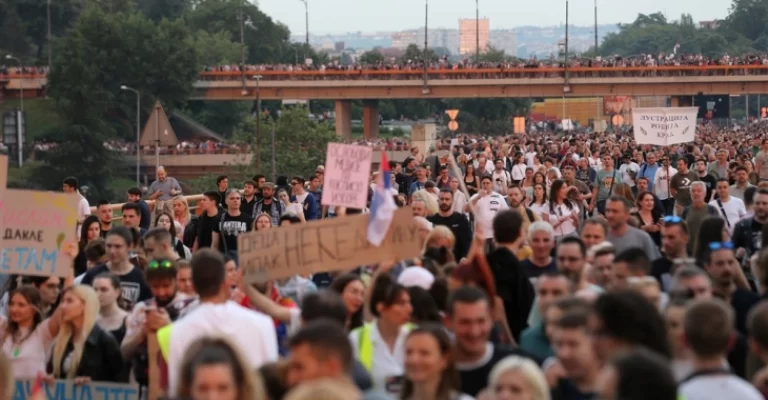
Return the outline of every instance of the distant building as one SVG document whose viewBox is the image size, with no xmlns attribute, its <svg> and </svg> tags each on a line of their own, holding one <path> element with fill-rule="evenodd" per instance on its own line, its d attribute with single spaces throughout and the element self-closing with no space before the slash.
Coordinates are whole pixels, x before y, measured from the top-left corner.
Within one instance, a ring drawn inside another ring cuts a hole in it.
<svg viewBox="0 0 768 400">
<path fill-rule="evenodd" d="M 459 55 L 463 56 L 472 55 L 476 53 L 478 45 L 481 52 L 485 50 L 488 46 L 490 37 L 490 26 L 489 19 L 485 18 L 479 20 L 473 19 L 459 19 Z M 478 41 L 478 30 L 479 32 L 479 44 Z"/>
<path fill-rule="evenodd" d="M 339 42 L 335 42 L 334 49 L 335 47 L 335 51 L 339 52 L 343 52 L 345 49 L 345 42 L 341 41 L 337 41 Z"/>
<path fill-rule="evenodd" d="M 706 29 L 713 30 L 719 28 L 721 21 L 719 20 L 713 20 L 709 21 L 700 21 L 698 26 L 702 29 Z"/>
<path fill-rule="evenodd" d="M 490 45 L 499 50 L 503 50 L 508 56 L 516 56 L 518 51 L 517 33 L 511 29 L 505 29 L 503 30 L 494 30 L 490 31 Z"/>
</svg>

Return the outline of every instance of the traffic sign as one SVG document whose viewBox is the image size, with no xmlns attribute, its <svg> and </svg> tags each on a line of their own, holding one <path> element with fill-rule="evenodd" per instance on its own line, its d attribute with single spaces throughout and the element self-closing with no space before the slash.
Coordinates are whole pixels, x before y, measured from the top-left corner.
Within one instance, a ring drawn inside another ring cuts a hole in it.
<svg viewBox="0 0 768 400">
<path fill-rule="evenodd" d="M 459 126 L 458 122 L 452 120 L 452 121 L 449 122 L 448 125 L 449 130 L 454 131 L 456 131 L 457 130 Z"/>
</svg>

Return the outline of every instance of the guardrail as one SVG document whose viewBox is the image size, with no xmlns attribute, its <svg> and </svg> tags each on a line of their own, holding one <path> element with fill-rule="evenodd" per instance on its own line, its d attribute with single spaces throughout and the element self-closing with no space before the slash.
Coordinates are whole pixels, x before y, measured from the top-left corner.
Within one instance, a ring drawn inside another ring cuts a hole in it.
<svg viewBox="0 0 768 400">
<path fill-rule="evenodd" d="M 441 69 L 430 69 L 426 71 L 428 79 L 498 79 L 545 78 L 564 77 L 567 70 L 569 77 L 622 77 L 691 76 L 732 76 L 768 74 L 768 65 L 705 65 L 699 66 L 617 67 L 541 67 L 527 68 L 523 67 L 501 68 Z M 424 69 L 407 69 L 403 70 L 389 69 L 380 70 L 374 69 L 360 69 L 358 70 L 293 71 L 255 70 L 247 70 L 244 74 L 248 79 L 260 74 L 262 81 L 299 80 L 385 80 L 408 79 L 424 79 Z M 209 81 L 242 79 L 243 73 L 239 71 L 205 71 L 200 74 L 200 80 Z"/>
<path fill-rule="evenodd" d="M 633 77 L 678 76 L 721 76 L 768 75 L 768 65 L 700 65 L 664 66 L 649 67 L 643 66 L 615 67 L 607 66 L 593 67 L 575 66 L 566 68 L 562 67 L 529 67 L 491 68 L 444 69 L 427 69 L 427 78 L 435 80 L 440 79 L 499 79 L 564 77 L 566 69 L 570 77 Z M 205 81 L 230 80 L 239 80 L 244 75 L 250 79 L 259 74 L 262 81 L 299 80 L 369 80 L 424 79 L 424 69 L 415 68 L 413 69 L 377 69 L 285 71 L 267 70 L 246 70 L 244 74 L 241 71 L 205 71 L 200 73 L 199 79 Z M 0 79 L 40 79 L 48 77 L 43 73 L 6 73 L 0 75 Z"/>
<path fill-rule="evenodd" d="M 198 203 L 203 197 L 202 193 L 201 194 L 193 195 L 183 196 L 186 200 L 189 206 L 190 212 L 195 215 L 199 215 L 198 210 Z M 121 210 L 122 206 L 126 203 L 120 203 L 118 204 L 110 204 L 109 208 L 112 213 L 112 222 L 118 222 L 122 220 Z M 150 210 L 153 210 L 155 202 L 154 200 L 146 200 L 146 201 L 150 208 Z M 97 207 L 91 207 L 90 210 L 92 215 L 97 215 Z"/>
</svg>

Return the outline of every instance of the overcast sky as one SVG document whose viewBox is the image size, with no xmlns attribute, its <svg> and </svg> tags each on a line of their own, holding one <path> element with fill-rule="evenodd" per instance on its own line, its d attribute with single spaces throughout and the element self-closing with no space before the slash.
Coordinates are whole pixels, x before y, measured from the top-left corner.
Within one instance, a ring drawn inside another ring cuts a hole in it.
<svg viewBox="0 0 768 400">
<path fill-rule="evenodd" d="M 310 33 L 318 34 L 356 32 L 395 31 L 423 27 L 424 21 L 424 0 L 307 0 L 309 4 L 309 17 Z M 598 23 L 632 22 L 640 12 L 648 14 L 661 11 L 671 20 L 676 20 L 684 12 L 691 13 L 695 21 L 725 18 L 731 4 L 731 0 L 644 0 L 638 1 L 598 0 Z M 481 18 L 489 16 L 491 28 L 510 28 L 525 25 L 556 25 L 565 22 L 565 0 L 479 0 Z M 429 27 L 457 28 L 459 18 L 475 18 L 475 2 L 471 0 L 430 0 Z M 303 34 L 305 30 L 304 4 L 299 0 L 257 0 L 258 4 L 265 13 L 289 26 L 292 34 Z M 570 0 L 570 23 L 580 25 L 592 25 L 594 21 L 594 0 Z"/>
</svg>

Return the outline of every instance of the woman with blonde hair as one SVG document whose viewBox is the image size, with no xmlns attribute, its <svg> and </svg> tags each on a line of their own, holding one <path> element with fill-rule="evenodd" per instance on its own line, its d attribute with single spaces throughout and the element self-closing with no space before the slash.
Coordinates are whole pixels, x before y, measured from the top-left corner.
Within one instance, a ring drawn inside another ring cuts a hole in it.
<svg viewBox="0 0 768 400">
<path fill-rule="evenodd" d="M 172 199 L 173 213 L 172 213 L 174 220 L 180 223 L 181 227 L 180 232 L 183 232 L 186 225 L 190 222 L 191 218 L 191 214 L 189 209 L 189 205 L 186 199 L 182 196 L 177 196 Z"/>
<path fill-rule="evenodd" d="M 187 349 L 180 376 L 180 380 L 176 391 L 180 398 L 194 400 L 214 399 L 221 400 L 257 400 L 268 399 L 262 382 L 257 376 L 255 372 L 250 370 L 238 351 L 227 339 L 221 338 L 204 337 L 196 341 Z"/>
<path fill-rule="evenodd" d="M 265 213 L 257 215 L 254 221 L 254 230 L 256 231 L 265 230 L 269 229 L 273 227 L 271 217 Z"/>
<path fill-rule="evenodd" d="M 427 252 L 428 249 L 433 248 L 445 248 L 452 251 L 454 247 L 456 239 L 453 233 L 448 227 L 441 225 L 437 225 L 430 231 L 426 238 L 423 249 L 423 253 Z"/>
<path fill-rule="evenodd" d="M 412 197 L 412 201 L 419 200 L 425 203 L 426 212 L 428 217 L 437 214 L 439 211 L 439 207 L 435 197 L 425 190 L 418 190 L 413 193 Z"/>
<path fill-rule="evenodd" d="M 73 380 L 75 384 L 86 383 L 92 381 L 117 382 L 127 382 L 127 375 L 124 370 L 124 364 L 120 351 L 119 345 L 110 333 L 99 327 L 97 323 L 100 307 L 97 294 L 90 286 L 82 285 L 74 285 L 64 290 L 59 307 L 60 311 L 61 326 L 53 344 L 52 355 L 47 367 L 49 373 L 56 379 L 62 379 Z"/>
<path fill-rule="evenodd" d="M 497 363 L 489 374 L 488 387 L 478 398 L 478 400 L 550 400 L 551 396 L 545 376 L 536 363 L 529 359 L 518 356 L 508 356 Z"/>
</svg>

